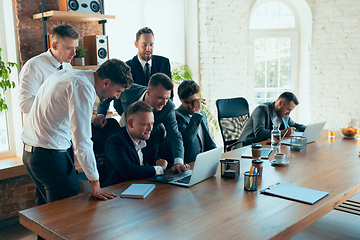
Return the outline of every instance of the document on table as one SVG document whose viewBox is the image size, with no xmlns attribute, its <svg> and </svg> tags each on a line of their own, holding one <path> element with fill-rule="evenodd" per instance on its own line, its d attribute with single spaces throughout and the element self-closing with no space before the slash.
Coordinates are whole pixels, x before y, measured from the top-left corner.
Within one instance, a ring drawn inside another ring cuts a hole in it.
<svg viewBox="0 0 360 240">
<path fill-rule="evenodd" d="M 314 204 L 315 203 L 330 194 L 329 193 L 312 189 L 297 186 L 283 183 L 277 183 L 261 191 L 260 192 L 260 193 L 272 195 L 281 197 L 310 204 Z"/>
</svg>

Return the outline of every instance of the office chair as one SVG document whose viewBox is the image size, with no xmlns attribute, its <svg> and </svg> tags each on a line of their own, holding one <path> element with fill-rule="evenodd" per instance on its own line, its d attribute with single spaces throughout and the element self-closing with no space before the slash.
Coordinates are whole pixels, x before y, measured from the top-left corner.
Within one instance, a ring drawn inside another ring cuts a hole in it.
<svg viewBox="0 0 360 240">
<path fill-rule="evenodd" d="M 237 98 L 225 99 L 219 99 L 216 101 L 216 105 L 218 112 L 218 120 L 220 127 L 224 145 L 224 152 L 230 151 L 233 146 L 241 143 L 238 141 L 242 133 L 249 118 L 249 107 L 248 103 L 246 99 L 242 97 Z"/>
</svg>

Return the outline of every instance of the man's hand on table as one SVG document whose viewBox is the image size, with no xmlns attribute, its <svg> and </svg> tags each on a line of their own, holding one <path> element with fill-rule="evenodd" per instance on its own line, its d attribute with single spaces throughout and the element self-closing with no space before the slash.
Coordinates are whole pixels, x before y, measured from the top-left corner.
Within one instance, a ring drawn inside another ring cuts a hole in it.
<svg viewBox="0 0 360 240">
<path fill-rule="evenodd" d="M 92 194 L 93 196 L 102 200 L 114 199 L 112 198 L 116 197 L 116 194 L 109 192 L 105 192 L 100 189 L 100 185 L 99 180 L 95 180 L 97 181 L 90 181 L 91 191 L 92 189 Z"/>
<path fill-rule="evenodd" d="M 107 121 L 104 115 L 100 114 L 101 115 L 96 116 L 93 121 L 93 123 L 95 127 L 99 127 L 103 128 L 106 125 Z"/>
<path fill-rule="evenodd" d="M 156 166 L 161 166 L 164 171 L 167 167 L 168 165 L 168 162 L 167 161 L 163 159 L 160 159 L 156 161 Z"/>
<path fill-rule="evenodd" d="M 174 167 L 171 167 L 171 170 L 175 172 L 179 172 L 180 173 L 186 171 L 190 169 L 190 165 L 186 164 L 183 164 L 177 163 L 172 166 Z"/>
</svg>

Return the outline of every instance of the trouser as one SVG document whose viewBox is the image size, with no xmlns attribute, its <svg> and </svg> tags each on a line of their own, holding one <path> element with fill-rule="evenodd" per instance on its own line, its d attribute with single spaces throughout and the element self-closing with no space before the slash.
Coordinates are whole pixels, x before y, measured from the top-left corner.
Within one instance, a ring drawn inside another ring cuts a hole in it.
<svg viewBox="0 0 360 240">
<path fill-rule="evenodd" d="M 78 194 L 78 186 L 75 168 L 72 159 L 68 150 L 61 151 L 57 150 L 46 149 L 38 147 L 33 147 L 25 146 L 23 153 L 23 162 L 26 170 L 36 185 L 36 194 L 35 198 L 37 206 L 47 203 L 74 196 Z"/>
</svg>

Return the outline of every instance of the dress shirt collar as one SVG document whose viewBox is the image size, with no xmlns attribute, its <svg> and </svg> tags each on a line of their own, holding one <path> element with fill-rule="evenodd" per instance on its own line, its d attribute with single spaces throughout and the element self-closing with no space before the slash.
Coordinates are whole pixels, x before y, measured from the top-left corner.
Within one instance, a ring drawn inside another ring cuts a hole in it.
<svg viewBox="0 0 360 240">
<path fill-rule="evenodd" d="M 48 49 L 47 53 L 46 51 L 46 55 L 50 62 L 54 67 L 59 69 L 60 65 L 62 65 L 62 63 L 58 62 L 56 58 L 55 58 L 51 52 L 51 49 Z"/>
<path fill-rule="evenodd" d="M 147 147 L 145 146 L 147 145 L 145 140 L 140 140 L 140 141 L 139 145 L 132 137 L 128 131 L 127 127 L 126 130 L 128 134 L 134 145 L 136 152 L 137 152 L 143 148 Z"/>
<path fill-rule="evenodd" d="M 152 63 L 152 59 L 151 59 L 147 62 L 139 58 L 138 54 L 137 56 L 139 61 L 141 65 L 143 70 L 145 69 L 145 64 L 148 63 L 149 63 L 149 69 L 151 69 Z"/>
<path fill-rule="evenodd" d="M 145 90 L 138 100 L 139 101 L 145 101 L 145 96 L 146 92 Z"/>
<path fill-rule="evenodd" d="M 282 119 L 278 117 L 276 113 L 273 111 L 272 117 L 272 121 L 273 125 L 278 126 L 280 126 L 282 123 Z"/>
</svg>

